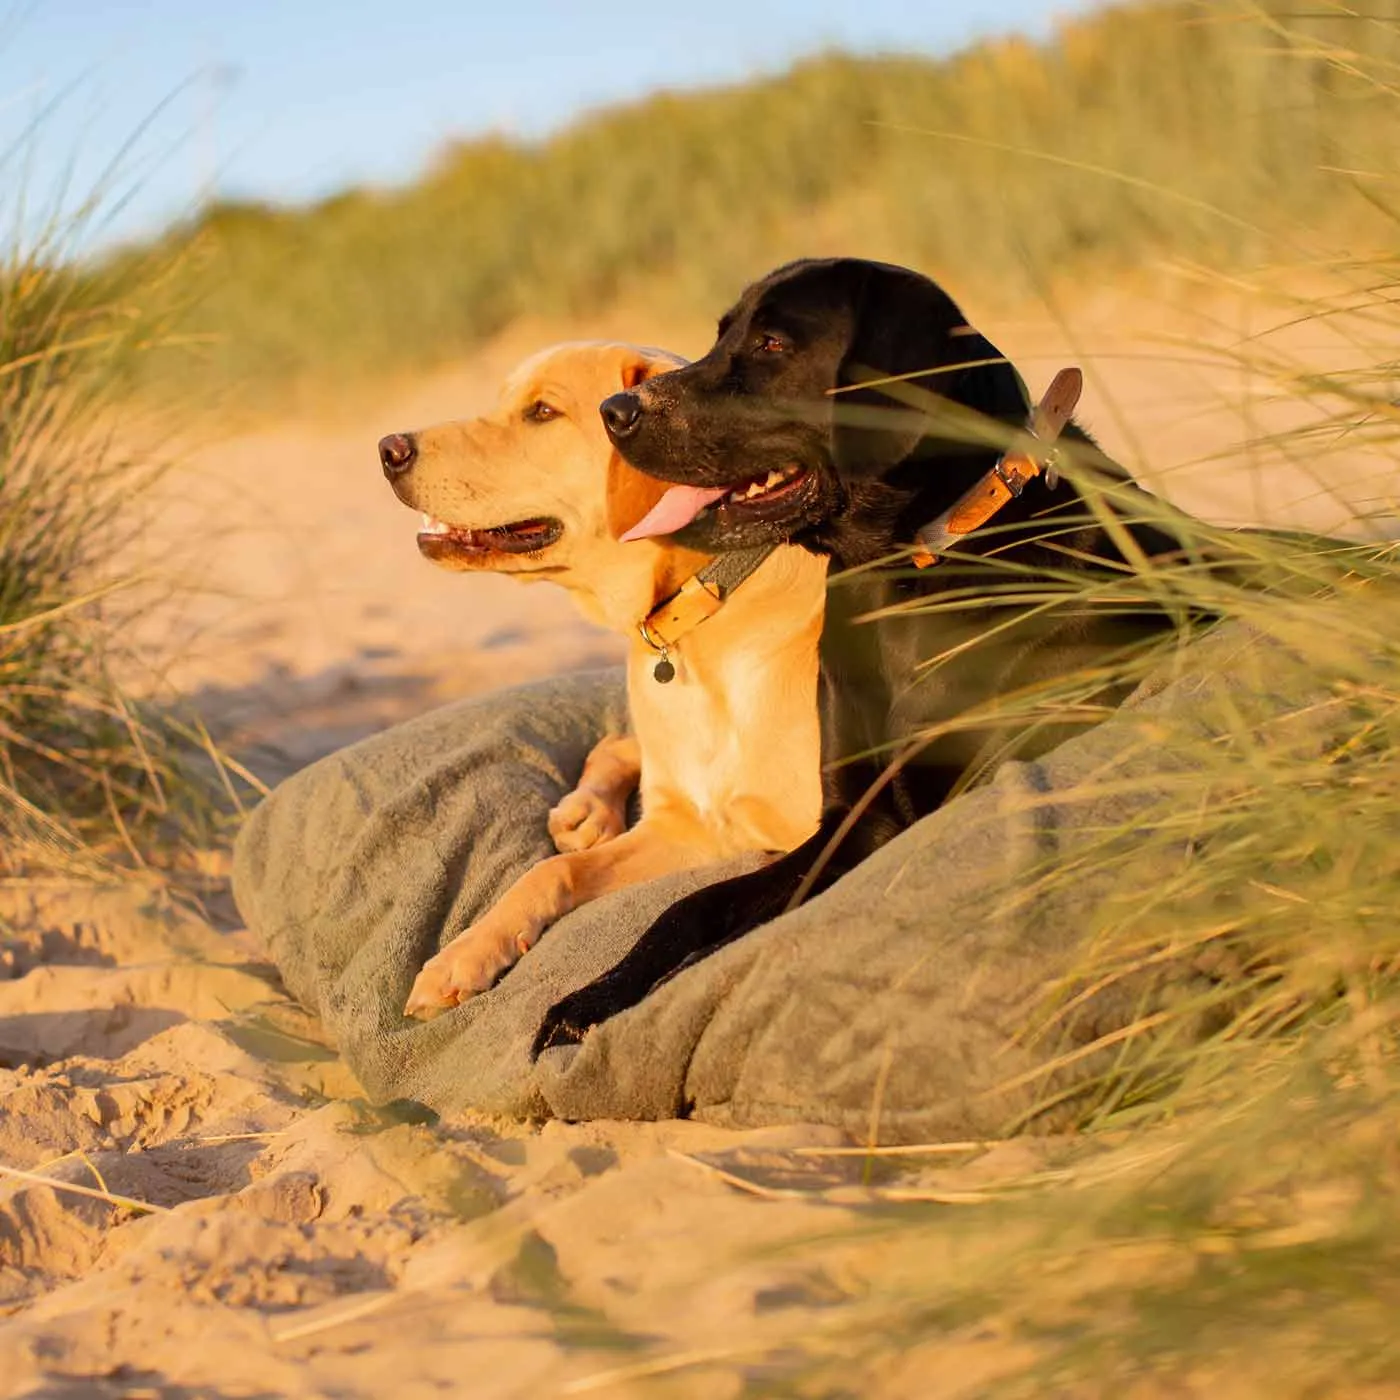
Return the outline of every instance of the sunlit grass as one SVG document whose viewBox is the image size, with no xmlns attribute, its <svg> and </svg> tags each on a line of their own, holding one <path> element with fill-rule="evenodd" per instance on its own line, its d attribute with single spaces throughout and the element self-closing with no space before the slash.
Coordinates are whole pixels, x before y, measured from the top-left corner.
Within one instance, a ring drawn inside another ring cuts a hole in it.
<svg viewBox="0 0 1400 1400">
<path fill-rule="evenodd" d="M 213 752 L 194 758 L 201 736 L 134 703 L 113 674 L 127 651 L 126 626 L 139 580 L 118 563 L 144 522 L 144 500 L 163 468 L 135 447 L 118 410 L 162 326 L 151 308 L 164 297 L 154 280 L 155 264 L 127 263 L 118 279 L 76 273 L 67 240 L 75 225 L 62 222 L 33 238 L 16 234 L 0 261 L 0 875 L 17 876 L 43 869 L 92 871 L 142 868 L 165 859 L 167 841 L 207 838 L 217 806 L 209 778 Z"/>
</svg>

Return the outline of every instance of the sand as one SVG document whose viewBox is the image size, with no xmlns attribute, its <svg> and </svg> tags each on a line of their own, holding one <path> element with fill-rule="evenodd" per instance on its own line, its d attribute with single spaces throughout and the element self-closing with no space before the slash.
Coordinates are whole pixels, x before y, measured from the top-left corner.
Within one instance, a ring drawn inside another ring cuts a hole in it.
<svg viewBox="0 0 1400 1400">
<path fill-rule="evenodd" d="M 837 1138 L 820 1128 L 733 1134 L 685 1123 L 565 1125 L 463 1120 L 434 1125 L 370 1105 L 241 928 L 178 906 L 157 882 L 96 889 L 58 882 L 0 889 L 0 1396 L 736 1395 L 750 1393 L 978 1397 L 997 1379 L 1026 1376 L 1049 1347 L 1004 1304 L 947 1318 L 922 1348 L 873 1330 L 902 1288 L 917 1298 L 954 1287 L 981 1250 L 1015 1246 L 1014 1229 L 993 1219 L 971 1240 L 963 1224 L 996 1187 L 1056 1158 L 1064 1144 L 1017 1144 L 893 1164 L 830 1154 Z M 466 366 L 342 406 L 223 438 L 206 434 L 168 477 L 144 548 L 175 586 L 173 604 L 137 638 L 148 670 L 193 693 L 226 742 L 269 782 L 350 740 L 452 698 L 619 657 L 621 641 L 583 623 L 555 587 L 436 572 L 415 554 L 412 516 L 394 501 L 379 475 L 373 444 L 381 434 L 479 410 L 516 357 L 563 334 L 620 334 L 693 352 L 705 345 L 706 323 L 662 328 L 621 314 L 586 327 L 518 326 Z M 1107 446 L 1163 492 L 1215 519 L 1357 529 L 1357 511 L 1388 515 L 1400 490 L 1392 460 L 1326 439 L 1304 468 L 1267 438 L 1298 423 L 1298 408 L 1270 401 L 1278 385 L 1232 365 L 1241 335 L 1288 314 L 1247 295 L 1138 289 L 1100 290 L 1064 325 L 1043 310 L 979 318 L 1037 386 L 1071 359 L 1088 369 L 1087 417 Z M 1251 346 L 1310 369 L 1366 362 L 1355 325 L 1295 326 Z M 895 1191 L 933 1198 L 947 1231 L 910 1240 L 875 1203 Z M 1170 1266 L 1149 1252 L 1117 1264 L 1124 1278 Z"/>
</svg>

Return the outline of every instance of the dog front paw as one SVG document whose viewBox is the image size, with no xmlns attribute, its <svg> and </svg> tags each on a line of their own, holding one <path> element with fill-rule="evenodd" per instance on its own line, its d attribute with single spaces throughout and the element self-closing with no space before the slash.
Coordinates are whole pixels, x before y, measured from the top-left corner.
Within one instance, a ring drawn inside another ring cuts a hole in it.
<svg viewBox="0 0 1400 1400">
<path fill-rule="evenodd" d="M 424 965 L 414 982 L 404 1008 L 404 1015 L 415 1019 L 428 1020 L 486 990 L 519 959 L 520 950 L 512 940 L 499 938 L 482 929 L 472 928 L 461 934 Z"/>
<path fill-rule="evenodd" d="M 631 1005 L 632 1000 L 621 1001 L 603 978 L 563 998 L 549 1009 L 532 1045 L 531 1059 L 535 1061 L 544 1050 L 559 1046 L 580 1044 L 591 1029 Z"/>
<path fill-rule="evenodd" d="M 547 1014 L 532 1044 L 530 1055 L 532 1061 L 537 1060 L 545 1050 L 559 1046 L 581 1044 L 588 1028 L 577 1026 L 562 1013 L 559 1006 L 554 1006 Z"/>
<path fill-rule="evenodd" d="M 557 851 L 564 853 L 581 851 L 613 839 L 622 833 L 627 825 L 625 809 L 591 789 L 579 788 L 567 794 L 548 814 L 548 829 Z"/>
</svg>

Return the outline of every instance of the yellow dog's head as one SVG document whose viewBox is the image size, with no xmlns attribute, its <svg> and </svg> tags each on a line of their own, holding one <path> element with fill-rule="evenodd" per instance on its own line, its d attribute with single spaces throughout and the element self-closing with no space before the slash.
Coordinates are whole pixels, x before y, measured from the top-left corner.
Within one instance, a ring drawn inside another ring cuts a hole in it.
<svg viewBox="0 0 1400 1400">
<path fill-rule="evenodd" d="M 508 377 L 493 413 L 385 437 L 379 445 L 382 468 L 400 501 L 423 514 L 417 543 L 422 554 L 442 567 L 463 571 L 486 570 L 554 580 L 578 594 L 589 612 L 614 625 L 645 611 L 698 567 L 703 557 L 660 541 L 621 544 L 616 537 L 643 516 L 668 488 L 628 467 L 609 441 L 597 408 L 604 398 L 685 363 L 667 352 L 613 343 L 567 343 L 535 353 Z"/>
</svg>

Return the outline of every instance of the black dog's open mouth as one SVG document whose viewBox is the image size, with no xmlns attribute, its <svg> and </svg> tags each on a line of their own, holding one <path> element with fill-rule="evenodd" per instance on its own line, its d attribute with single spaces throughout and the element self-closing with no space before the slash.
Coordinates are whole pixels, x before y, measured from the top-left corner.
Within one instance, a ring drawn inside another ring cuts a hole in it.
<svg viewBox="0 0 1400 1400">
<path fill-rule="evenodd" d="M 495 527 L 476 529 L 452 525 L 425 514 L 416 540 L 420 551 L 430 559 L 437 560 L 453 556 L 483 556 L 493 554 L 523 555 L 539 552 L 554 544 L 563 534 L 563 523 L 552 517 L 533 518 Z"/>
<path fill-rule="evenodd" d="M 770 471 L 763 476 L 750 479 L 728 490 L 715 504 L 719 506 L 738 507 L 765 506 L 778 503 L 796 494 L 810 473 L 807 468 L 794 464 L 784 468 Z"/>
<path fill-rule="evenodd" d="M 685 485 L 672 486 L 648 514 L 620 537 L 626 541 L 674 533 L 707 514 L 719 513 L 725 516 L 753 517 L 764 519 L 781 514 L 783 507 L 800 494 L 812 475 L 811 469 L 795 463 L 742 480 L 734 486 L 704 487 Z"/>
</svg>

